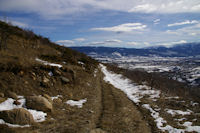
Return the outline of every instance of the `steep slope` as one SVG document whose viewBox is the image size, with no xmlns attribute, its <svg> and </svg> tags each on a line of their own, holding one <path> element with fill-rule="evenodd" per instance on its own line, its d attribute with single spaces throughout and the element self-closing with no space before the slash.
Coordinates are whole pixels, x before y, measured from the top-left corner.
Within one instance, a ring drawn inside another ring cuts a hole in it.
<svg viewBox="0 0 200 133">
<path fill-rule="evenodd" d="M 0 132 L 23 133 L 29 132 L 47 133 L 54 132 L 67 133 L 77 133 L 114 132 L 150 132 L 151 128 L 143 118 L 141 114 L 128 98 L 120 91 L 117 90 L 103 80 L 103 74 L 98 66 L 98 62 L 85 55 L 67 48 L 57 45 L 51 42 L 46 38 L 36 35 L 31 31 L 23 30 L 19 28 L 0 22 L 0 37 L 1 41 L 0 60 Z"/>
<path fill-rule="evenodd" d="M 5 43 L 0 52 L 0 94 L 1 103 L 0 110 L 3 111 L 10 109 L 5 107 L 13 106 L 13 108 L 18 108 L 20 103 L 24 109 L 41 110 L 45 113 L 47 113 L 46 120 L 40 123 L 35 123 L 29 128 L 7 128 L 11 125 L 5 123 L 9 123 L 5 118 L 3 123 L 2 119 L 5 115 L 1 115 L 1 131 L 10 132 L 18 132 L 36 130 L 43 132 L 52 132 L 66 130 L 74 130 L 82 129 L 77 126 L 83 126 L 82 130 L 87 130 L 84 128 L 89 128 L 92 124 L 85 121 L 89 119 L 93 120 L 94 115 L 87 114 L 85 109 L 78 111 L 75 106 L 74 108 L 64 102 L 71 100 L 79 100 L 87 98 L 88 108 L 95 107 L 94 102 L 96 97 L 99 97 L 93 93 L 99 92 L 95 87 L 96 79 L 93 79 L 93 73 L 96 68 L 98 63 L 85 55 L 64 47 L 52 43 L 46 38 L 36 35 L 32 32 L 23 30 L 17 27 L 14 27 L 0 21 L 1 38 Z M 46 100 L 45 105 L 41 104 L 41 100 L 28 104 L 28 99 L 34 100 L 29 97 L 32 96 L 42 96 Z M 46 98 L 50 104 L 54 107 L 48 111 L 43 111 L 47 102 Z M 19 125 L 18 122 L 22 120 L 20 118 L 17 122 L 13 122 L 11 126 Z M 42 106 L 41 109 L 34 105 L 38 103 L 38 106 Z M 6 33 L 9 38 L 3 38 Z M 23 98 L 26 99 L 26 104 L 23 103 Z M 82 118 L 85 114 L 89 115 L 83 119 Z M 74 125 L 73 129 L 71 129 L 70 125 Z M 8 103 L 10 99 L 11 103 Z M 68 127 L 66 122 L 68 122 Z M 81 119 L 77 118 L 81 117 Z"/>
</svg>

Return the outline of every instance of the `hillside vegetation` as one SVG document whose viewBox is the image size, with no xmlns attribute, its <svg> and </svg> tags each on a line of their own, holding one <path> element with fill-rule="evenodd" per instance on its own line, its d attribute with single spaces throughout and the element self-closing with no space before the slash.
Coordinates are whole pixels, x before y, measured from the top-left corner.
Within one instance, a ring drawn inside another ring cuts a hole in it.
<svg viewBox="0 0 200 133">
<path fill-rule="evenodd" d="M 49 99 L 49 103 L 54 106 L 47 111 L 46 112 L 47 114 L 45 122 L 35 123 L 29 128 L 10 128 L 6 125 L 0 125 L 1 132 L 28 132 L 40 130 L 42 132 L 59 132 L 63 132 L 69 130 L 70 132 L 74 132 L 79 129 L 84 130 L 89 127 L 90 123 L 85 123 L 86 119 L 92 119 L 93 115 L 87 117 L 82 115 L 87 114 L 84 109 L 77 114 L 76 113 L 76 109 L 64 103 L 68 100 L 78 100 L 86 98 L 91 108 L 94 103 L 90 103 L 90 99 L 94 99 L 91 94 L 97 90 L 94 87 L 97 79 L 92 79 L 94 70 L 96 69 L 98 64 L 96 61 L 85 55 L 65 47 L 50 42 L 49 39 L 35 34 L 31 31 L 18 28 L 3 22 L 0 22 L 0 44 L 1 48 L 0 53 L 0 103 L 2 103 L 10 98 L 14 99 L 14 106 L 21 105 L 20 96 L 24 96 L 27 101 L 32 96 L 41 96 Z M 17 120 L 15 121 L 6 121 L 9 123 L 20 125 L 21 117 L 19 118 L 12 118 Z M 4 118 L 6 122 L 5 114 L 0 114 L 0 119 Z M 85 117 L 86 118 L 79 119 L 78 117 Z M 28 108 L 26 104 L 22 106 Z M 85 128 L 80 128 L 79 126 L 83 126 Z M 93 83 L 94 85 L 88 85 Z M 68 123 L 63 124 L 64 122 Z"/>
<path fill-rule="evenodd" d="M 103 74 L 101 71 L 97 61 L 83 54 L 62 46 L 52 43 L 49 39 L 35 34 L 31 31 L 18 28 L 0 21 L 0 24 L 0 92 L 0 132 L 23 133 L 29 132 L 38 133 L 56 133 L 84 133 L 129 132 L 146 133 L 151 132 L 151 128 L 144 119 L 142 115 L 127 97 L 123 93 L 107 83 L 103 79 Z"/>
</svg>

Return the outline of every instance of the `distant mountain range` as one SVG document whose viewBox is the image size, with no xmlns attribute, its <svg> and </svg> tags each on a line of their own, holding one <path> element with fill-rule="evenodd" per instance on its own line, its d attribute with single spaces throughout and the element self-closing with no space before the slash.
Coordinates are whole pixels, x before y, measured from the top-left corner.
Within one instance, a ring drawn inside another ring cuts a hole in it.
<svg viewBox="0 0 200 133">
<path fill-rule="evenodd" d="M 139 49 L 133 48 L 128 48 L 110 47 L 70 47 L 73 49 L 91 56 L 99 55 L 106 56 L 152 56 L 171 57 L 187 57 L 189 56 L 200 57 L 200 43 L 187 43 L 183 44 L 179 44 L 169 48 L 162 46 L 152 47 Z"/>
</svg>

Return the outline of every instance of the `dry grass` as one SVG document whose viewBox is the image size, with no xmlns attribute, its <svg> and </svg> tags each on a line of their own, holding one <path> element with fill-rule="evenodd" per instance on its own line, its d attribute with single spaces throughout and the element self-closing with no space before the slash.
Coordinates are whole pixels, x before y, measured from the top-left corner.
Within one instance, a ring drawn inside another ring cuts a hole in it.
<svg viewBox="0 0 200 133">
<path fill-rule="evenodd" d="M 99 89 L 96 84 L 98 80 L 93 77 L 93 72 L 97 67 L 98 63 L 96 61 L 85 55 L 67 48 L 58 45 L 51 42 L 46 38 L 36 35 L 33 32 L 8 25 L 0 21 L 0 39 L 2 35 L 2 27 L 5 28 L 9 35 L 5 49 L 0 50 L 0 93 L 7 94 L 8 90 L 14 92 L 18 95 L 26 96 L 35 95 L 39 95 L 48 94 L 49 96 L 53 96 L 62 95 L 62 103 L 58 104 L 54 104 L 54 111 L 48 114 L 47 120 L 45 122 L 36 124 L 31 126 L 31 128 L 23 128 L 21 129 L 17 128 L 11 129 L 4 125 L 0 125 L 0 131 L 3 132 L 50 132 L 78 132 L 80 129 L 84 131 L 88 130 L 95 127 L 95 121 L 97 114 L 91 114 L 88 109 L 95 110 L 99 107 L 94 105 L 94 101 L 96 100 L 97 94 L 95 94 Z M 77 107 L 71 107 L 63 102 L 70 99 L 78 100 L 84 98 L 88 98 L 88 103 L 85 108 L 79 110 Z M 35 60 L 37 58 L 50 62 L 60 64 L 64 67 L 61 68 L 45 65 Z M 68 78 L 70 82 L 66 84 L 61 81 L 61 76 Z M 49 71 L 55 73 L 57 70 L 58 72 L 52 76 L 49 75 Z M 47 78 L 50 82 L 44 83 L 44 78 Z M 78 63 L 79 61 L 84 62 L 84 67 Z M 89 86 L 86 84 L 88 83 L 92 84 Z M 88 124 L 89 119 L 91 121 Z"/>
</svg>

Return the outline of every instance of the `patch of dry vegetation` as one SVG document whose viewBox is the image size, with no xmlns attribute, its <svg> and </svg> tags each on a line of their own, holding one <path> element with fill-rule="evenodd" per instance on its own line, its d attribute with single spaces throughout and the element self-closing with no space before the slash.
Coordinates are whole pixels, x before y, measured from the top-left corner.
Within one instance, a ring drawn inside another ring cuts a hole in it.
<svg viewBox="0 0 200 133">
<path fill-rule="evenodd" d="M 98 100 L 96 92 L 100 90 L 96 84 L 100 79 L 97 80 L 93 75 L 94 70 L 97 68 L 98 62 L 85 55 L 65 47 L 53 43 L 47 38 L 35 34 L 31 31 L 18 28 L 0 21 L 0 38 L 4 40 L 0 52 L 0 94 L 1 92 L 0 98 L 3 99 L 1 102 L 10 97 L 7 93 L 11 92 L 17 95 L 28 97 L 29 96 L 37 96 L 41 95 L 47 98 L 59 95 L 63 95 L 58 99 L 53 101 L 53 111 L 48 113 L 47 117 L 45 122 L 34 124 L 29 128 L 10 128 L 6 125 L 0 125 L 0 131 L 3 132 L 66 132 L 77 132 L 82 130 L 88 132 L 90 129 L 95 128 L 95 120 L 98 114 L 91 114 L 90 110 L 97 110 L 98 106 L 94 105 L 94 101 Z M 78 109 L 75 107 L 71 107 L 64 102 L 71 99 L 75 100 L 79 100 L 87 97 L 87 104 L 82 109 Z M 52 63 L 56 63 L 62 65 L 61 68 L 54 66 L 44 64 L 36 60 L 37 58 Z M 7 38 L 1 37 L 5 34 L 9 34 Z M 84 63 L 82 65 L 78 62 Z"/>
</svg>

